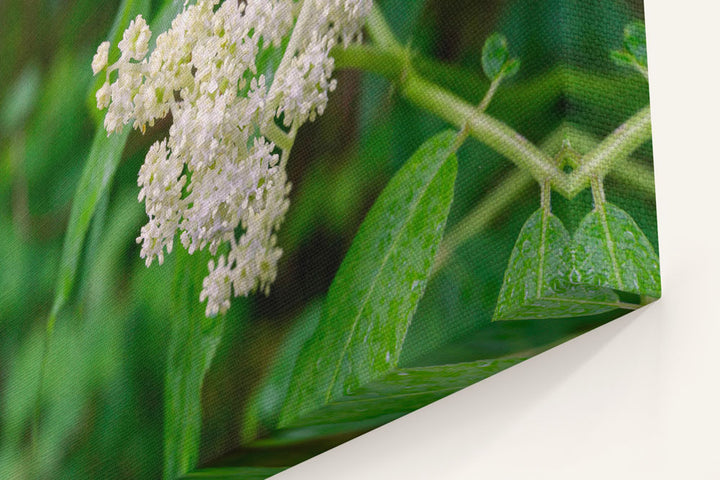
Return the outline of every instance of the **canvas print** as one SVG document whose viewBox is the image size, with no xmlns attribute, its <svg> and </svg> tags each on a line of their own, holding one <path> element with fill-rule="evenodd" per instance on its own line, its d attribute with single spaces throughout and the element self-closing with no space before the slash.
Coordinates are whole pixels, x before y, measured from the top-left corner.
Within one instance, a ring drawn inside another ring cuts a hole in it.
<svg viewBox="0 0 720 480">
<path fill-rule="evenodd" d="M 0 303 L 0 479 L 265 478 L 659 299 L 661 291 L 653 174 L 647 52 L 642 0 L 513 0 L 128 0 L 103 2 L 9 0 L 0 6 Z"/>
</svg>

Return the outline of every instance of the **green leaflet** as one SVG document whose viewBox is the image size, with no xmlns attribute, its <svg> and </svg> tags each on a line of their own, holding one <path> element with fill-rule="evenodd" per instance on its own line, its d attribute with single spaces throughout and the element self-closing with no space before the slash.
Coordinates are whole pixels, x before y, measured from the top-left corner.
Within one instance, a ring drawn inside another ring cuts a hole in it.
<svg viewBox="0 0 720 480">
<path fill-rule="evenodd" d="M 225 315 L 206 319 L 203 306 L 199 301 L 202 279 L 207 274 L 208 252 L 198 252 L 192 256 L 179 248 L 176 257 L 176 270 L 174 278 L 173 295 L 175 302 L 175 310 L 169 320 L 171 335 L 169 346 L 165 385 L 164 472 L 163 479 L 172 480 L 194 468 L 198 460 L 201 422 L 201 390 L 205 374 L 210 366 L 223 332 Z"/>
<path fill-rule="evenodd" d="M 486 39 L 485 43 L 482 50 L 482 66 L 486 75 L 491 81 L 496 79 L 500 76 L 509 60 L 509 53 L 507 44 L 507 40 L 504 35 L 498 33 L 494 33 Z"/>
<path fill-rule="evenodd" d="M 452 199 L 457 168 L 453 145 L 456 134 L 450 130 L 434 136 L 422 145 L 390 181 L 373 206 L 361 226 L 329 290 L 323 314 L 315 333 L 302 349 L 294 370 L 287 399 L 280 414 L 280 426 L 289 426 L 300 417 L 344 395 L 350 394 L 365 384 L 382 376 L 396 366 L 407 330 L 418 302 L 422 296 L 438 245 L 441 239 Z"/>
<path fill-rule="evenodd" d="M 571 261 L 571 238 L 561 221 L 549 212 L 539 209 L 526 222 L 519 235 L 509 261 L 495 311 L 494 320 L 513 320 L 570 317 L 599 314 L 617 307 L 618 297 L 614 292 L 606 288 L 595 288 L 584 285 L 575 285 L 570 283 Z"/>
<path fill-rule="evenodd" d="M 482 63 L 483 69 L 487 77 L 492 81 L 498 80 L 500 76 L 511 77 L 517 73 L 520 65 L 519 60 L 515 59 L 510 59 L 507 40 L 503 34 L 495 33 L 487 38 L 482 50 Z"/>
<path fill-rule="evenodd" d="M 659 259 L 648 239 L 629 214 L 611 203 L 603 203 L 584 218 L 574 236 L 574 252 L 575 268 L 571 280 L 575 283 L 605 287 L 620 291 L 659 298 L 661 294 Z"/>
</svg>

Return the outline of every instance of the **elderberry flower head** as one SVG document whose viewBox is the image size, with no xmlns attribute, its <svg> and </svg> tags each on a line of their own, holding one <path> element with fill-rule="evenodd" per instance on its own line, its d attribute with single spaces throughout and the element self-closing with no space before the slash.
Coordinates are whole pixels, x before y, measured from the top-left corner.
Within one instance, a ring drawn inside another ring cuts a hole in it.
<svg viewBox="0 0 720 480">
<path fill-rule="evenodd" d="M 176 234 L 189 253 L 207 248 L 213 256 L 200 298 L 207 301 L 206 316 L 226 312 L 231 298 L 259 290 L 267 294 L 275 277 L 281 252 L 275 237 L 288 208 L 289 185 L 284 167 L 295 132 L 303 123 L 322 114 L 336 82 L 332 78 L 334 63 L 329 51 L 338 43 L 344 46 L 359 39 L 361 26 L 372 5 L 371 0 L 201 0 L 186 8 L 173 21 L 170 29 L 157 36 L 155 49 L 148 55 L 151 32 L 142 16 L 135 17 L 119 42 L 120 58 L 108 67 L 109 42 L 101 43 L 91 65 L 95 74 L 105 69 L 107 80 L 96 94 L 98 109 L 107 108 L 104 124 L 109 135 L 132 121 L 133 128 L 142 130 L 171 113 L 172 121 L 168 136 L 150 147 L 138 176 L 139 200 L 144 201 L 149 222 L 140 231 L 141 256 L 149 267 L 155 258 L 160 264 L 172 250 Z M 258 67 L 257 61 L 268 49 L 280 49 L 289 36 L 287 47 L 271 82 Z M 273 124 L 280 117 L 290 134 Z M 284 151 L 274 143 L 280 134 Z"/>
</svg>

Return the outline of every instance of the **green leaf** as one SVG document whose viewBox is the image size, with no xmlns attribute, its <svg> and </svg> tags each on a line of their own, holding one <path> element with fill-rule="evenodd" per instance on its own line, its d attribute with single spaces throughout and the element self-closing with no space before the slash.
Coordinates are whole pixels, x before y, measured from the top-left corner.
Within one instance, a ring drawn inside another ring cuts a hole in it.
<svg viewBox="0 0 720 480">
<path fill-rule="evenodd" d="M 317 327 L 321 316 L 323 305 L 322 301 L 316 301 L 307 307 L 285 338 L 278 350 L 278 354 L 260 386 L 250 399 L 243 417 L 243 424 L 241 430 L 241 439 L 246 443 L 255 439 L 262 429 L 270 430 L 276 427 L 280 410 L 285 399 L 290 385 L 292 374 L 303 345 L 311 338 Z"/>
<path fill-rule="evenodd" d="M 643 67 L 647 67 L 647 58 L 646 35 L 645 27 L 644 23 L 640 21 L 636 21 L 627 25 L 624 31 L 624 39 L 623 44 L 626 51 Z"/>
<path fill-rule="evenodd" d="M 300 417 L 339 397 L 349 394 L 396 367 L 404 339 L 416 306 L 422 296 L 438 245 L 441 239 L 452 199 L 457 168 L 454 152 L 455 132 L 446 131 L 425 142 L 390 181 L 373 206 L 361 226 L 330 288 L 321 320 L 314 335 L 301 351 L 293 376 L 288 397 L 280 415 L 280 426 L 287 426 Z"/>
<path fill-rule="evenodd" d="M 584 218 L 574 236 L 575 271 L 571 280 L 576 283 L 612 288 L 619 291 L 659 298 L 661 294 L 659 259 L 648 239 L 629 214 L 611 203 L 603 203 Z"/>
<path fill-rule="evenodd" d="M 181 480 L 200 479 L 209 479 L 220 480 L 224 479 L 231 480 L 263 480 L 279 473 L 287 468 L 281 467 L 217 467 L 213 468 L 201 469 L 181 477 Z"/>
<path fill-rule="evenodd" d="M 582 285 L 572 285 L 569 280 L 571 268 L 571 238 L 561 221 L 555 216 L 543 209 L 539 209 L 528 218 L 519 235 L 511 255 L 497 303 L 493 320 L 512 320 L 572 317 L 597 314 L 617 308 L 618 296 L 612 291 L 605 288 L 595 288 Z"/>
<path fill-rule="evenodd" d="M 425 367 L 398 368 L 388 372 L 381 378 L 362 386 L 351 395 L 345 396 L 302 418 L 294 427 L 316 427 L 308 430 L 316 434 L 325 429 L 329 432 L 338 428 L 338 424 L 346 424 L 393 416 L 398 417 L 423 407 L 525 360 L 525 358 L 494 359 Z M 300 431 L 293 429 L 293 438 L 302 437 Z"/>
<path fill-rule="evenodd" d="M 204 377 L 211 363 L 222 336 L 225 316 L 206 318 L 199 298 L 203 278 L 207 273 L 208 252 L 199 252 L 191 256 L 182 249 L 178 248 L 173 293 L 175 310 L 169 319 L 170 339 L 165 383 L 164 436 L 164 479 L 172 480 L 194 468 L 198 460 L 202 412 L 201 407 L 201 391 Z"/>
<path fill-rule="evenodd" d="M 483 69 L 486 75 L 491 81 L 497 79 L 502 73 L 509 59 L 509 54 L 506 37 L 499 33 L 493 33 L 486 41 L 482 50 L 482 63 Z"/>
</svg>

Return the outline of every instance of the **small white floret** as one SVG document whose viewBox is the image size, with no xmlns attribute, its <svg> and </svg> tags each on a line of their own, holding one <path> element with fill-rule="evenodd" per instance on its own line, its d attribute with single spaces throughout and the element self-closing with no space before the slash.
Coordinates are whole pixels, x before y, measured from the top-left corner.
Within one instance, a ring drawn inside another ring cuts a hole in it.
<svg viewBox="0 0 720 480">
<path fill-rule="evenodd" d="M 96 93 L 97 108 L 101 110 L 107 108 L 111 100 L 110 89 L 110 84 L 106 81 L 102 86 Z"/>
<path fill-rule="evenodd" d="M 107 67 L 108 63 L 109 51 L 110 43 L 107 41 L 101 43 L 98 47 L 97 51 L 93 58 L 92 62 L 92 66 L 93 74 L 96 75 L 102 70 Z"/>
<path fill-rule="evenodd" d="M 146 22 L 142 16 L 138 15 L 130 24 L 123 34 L 123 39 L 119 42 L 118 46 L 122 53 L 122 57 L 127 57 L 136 60 L 142 60 L 148 52 L 148 47 L 151 34 L 150 30 Z"/>
</svg>

